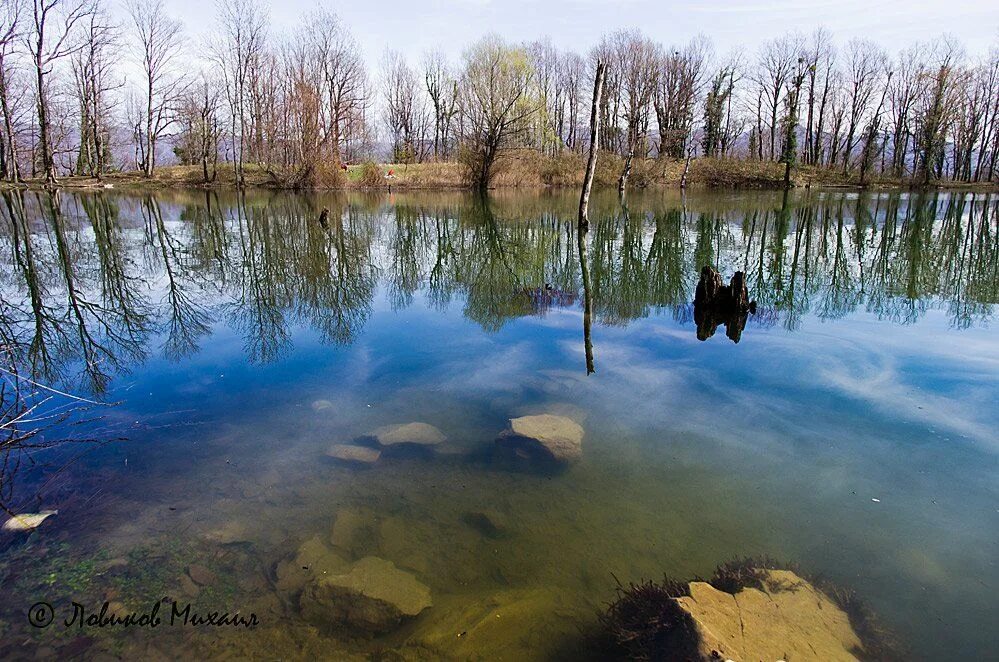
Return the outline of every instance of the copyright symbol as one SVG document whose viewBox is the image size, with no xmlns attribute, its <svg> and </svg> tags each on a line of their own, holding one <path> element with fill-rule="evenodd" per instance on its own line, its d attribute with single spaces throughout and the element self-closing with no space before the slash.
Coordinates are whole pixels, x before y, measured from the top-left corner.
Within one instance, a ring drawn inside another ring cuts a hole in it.
<svg viewBox="0 0 999 662">
<path fill-rule="evenodd" d="M 28 613 L 28 620 L 31 625 L 37 628 L 44 628 L 50 625 L 54 619 L 54 612 L 53 607 L 48 603 L 43 601 L 33 604 Z"/>
</svg>

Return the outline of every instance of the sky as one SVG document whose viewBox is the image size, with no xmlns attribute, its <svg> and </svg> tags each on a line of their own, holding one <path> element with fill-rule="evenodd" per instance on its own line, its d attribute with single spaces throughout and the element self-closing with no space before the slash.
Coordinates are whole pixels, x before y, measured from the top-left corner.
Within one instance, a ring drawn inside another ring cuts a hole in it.
<svg viewBox="0 0 999 662">
<path fill-rule="evenodd" d="M 856 36 L 874 39 L 893 53 L 914 42 L 929 40 L 947 32 L 961 39 L 970 54 L 986 53 L 991 45 L 999 45 L 999 3 L 994 0 L 767 0 L 703 0 L 697 1 L 649 0 L 352 0 L 348 2 L 318 2 L 314 0 L 261 0 L 269 9 L 273 33 L 294 31 L 301 16 L 319 4 L 334 10 L 350 28 L 364 51 L 365 59 L 374 70 L 386 48 L 394 48 L 415 64 L 426 50 L 440 49 L 456 60 L 464 48 L 483 35 L 494 31 L 510 41 L 531 41 L 548 36 L 557 47 L 586 53 L 605 33 L 624 28 L 637 28 L 664 45 L 683 44 L 700 33 L 709 36 L 720 56 L 740 47 L 752 53 L 764 41 L 793 29 L 808 33 L 820 25 L 829 28 L 840 45 Z M 197 39 L 209 30 L 215 15 L 213 0 L 165 0 L 171 13 L 184 21 L 188 34 Z"/>
</svg>

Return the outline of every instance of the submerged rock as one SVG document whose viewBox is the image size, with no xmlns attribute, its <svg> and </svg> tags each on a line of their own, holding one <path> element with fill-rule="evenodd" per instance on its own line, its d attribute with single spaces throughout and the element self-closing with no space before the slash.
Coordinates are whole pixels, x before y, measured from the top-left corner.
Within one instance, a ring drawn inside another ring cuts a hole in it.
<svg viewBox="0 0 999 662">
<path fill-rule="evenodd" d="M 221 545 L 239 544 L 252 542 L 246 525 L 238 521 L 231 520 L 226 522 L 220 527 L 206 533 L 204 538 Z"/>
<path fill-rule="evenodd" d="M 378 555 L 392 561 L 401 567 L 425 575 L 431 575 L 434 561 L 440 559 L 437 555 L 441 531 L 427 522 L 393 516 L 380 518 Z"/>
<path fill-rule="evenodd" d="M 380 458 L 381 454 L 379 450 L 365 446 L 350 444 L 341 444 L 332 446 L 326 453 L 327 456 L 341 461 L 362 464 L 373 464 Z"/>
<path fill-rule="evenodd" d="M 510 419 L 510 427 L 499 435 L 495 441 L 498 446 L 529 457 L 540 457 L 563 463 L 578 459 L 582 453 L 581 443 L 584 435 L 583 428 L 570 418 L 549 414 L 543 414 Z"/>
<path fill-rule="evenodd" d="M 12 532 L 33 530 L 42 524 L 50 516 L 58 514 L 58 510 L 46 510 L 38 513 L 14 515 L 3 524 L 3 530 Z"/>
<path fill-rule="evenodd" d="M 500 539 L 509 536 L 509 530 L 505 519 L 501 514 L 490 511 L 473 511 L 465 513 L 462 517 L 463 522 L 484 537 L 492 539 Z"/>
<path fill-rule="evenodd" d="M 301 590 L 309 583 L 320 577 L 339 574 L 343 573 L 349 566 L 349 562 L 332 549 L 317 535 L 303 543 L 299 548 L 294 558 L 283 561 L 278 564 L 275 571 L 276 577 L 275 587 L 280 591 L 295 593 Z"/>
<path fill-rule="evenodd" d="M 435 455 L 443 457 L 459 457 L 467 454 L 467 450 L 463 447 L 452 442 L 446 442 L 433 446 L 433 451 Z"/>
<path fill-rule="evenodd" d="M 446 437 L 439 429 L 426 423 L 418 422 L 386 426 L 376 429 L 372 435 L 381 446 L 391 446 L 399 444 L 411 444 L 425 446 L 434 446 L 445 441 Z"/>
<path fill-rule="evenodd" d="M 584 408 L 578 405 L 567 402 L 547 402 L 543 403 L 523 405 L 519 406 L 514 406 L 511 412 L 515 417 L 533 415 L 549 414 L 559 416 L 563 416 L 571 419 L 581 425 L 585 424 L 589 416 L 589 412 Z"/>
<path fill-rule="evenodd" d="M 391 562 L 375 557 L 365 557 L 353 565 L 349 571 L 339 575 L 320 577 L 304 588 L 300 602 L 300 609 L 304 618 L 319 625 L 342 624 L 370 633 L 387 632 L 401 624 L 403 620 L 414 617 L 432 605 L 430 590 L 411 574 L 399 569 Z"/>
<path fill-rule="evenodd" d="M 191 564 L 188 569 L 188 575 L 197 585 L 202 586 L 213 584 L 217 579 L 216 574 L 201 564 Z"/>
<path fill-rule="evenodd" d="M 861 641 L 852 628 L 847 614 L 829 598 L 810 583 L 789 570 L 766 570 L 764 576 L 763 589 L 745 588 L 734 594 L 719 590 L 704 582 L 689 583 L 690 596 L 677 598 L 677 602 L 693 618 L 699 641 L 699 654 L 706 659 L 716 659 L 719 654 L 723 659 L 742 660 L 802 660 L 845 661 L 858 659 L 856 653 L 863 650 Z"/>
<path fill-rule="evenodd" d="M 187 597 L 194 598 L 198 596 L 200 592 L 200 588 L 197 583 L 194 582 L 189 575 L 183 574 L 180 578 L 179 583 L 182 594 Z"/>
<path fill-rule="evenodd" d="M 368 555 L 375 552 L 380 543 L 380 518 L 371 510 L 359 508 L 346 507 L 338 509 L 330 535 L 330 541 L 334 547 L 344 551 L 354 558 Z"/>
<path fill-rule="evenodd" d="M 440 542 L 441 530 L 425 521 L 380 514 L 370 509 L 361 507 L 343 507 L 338 510 L 331 530 L 330 541 L 335 550 L 352 559 L 357 559 L 369 556 L 377 556 L 391 561 L 400 567 L 423 574 L 429 574 L 436 558 L 434 552 Z"/>
<path fill-rule="evenodd" d="M 573 650 L 574 642 L 579 640 L 579 624 L 592 618 L 589 606 L 555 588 L 505 589 L 489 596 L 471 599 L 466 595 L 450 598 L 447 603 L 435 607 L 434 618 L 420 623 L 410 640 L 423 646 L 444 659 L 473 660 L 538 660 L 583 658 L 583 651 Z"/>
</svg>

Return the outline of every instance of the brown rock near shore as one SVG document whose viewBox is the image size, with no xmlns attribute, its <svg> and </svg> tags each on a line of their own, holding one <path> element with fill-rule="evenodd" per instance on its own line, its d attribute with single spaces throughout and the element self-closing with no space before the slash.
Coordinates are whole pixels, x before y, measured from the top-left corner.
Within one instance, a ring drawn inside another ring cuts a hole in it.
<svg viewBox="0 0 999 662">
<path fill-rule="evenodd" d="M 726 659 L 742 662 L 772 660 L 855 661 L 862 650 L 861 641 L 851 626 L 847 614 L 823 593 L 793 572 L 785 570 L 768 570 L 763 589 L 746 588 L 733 595 L 719 590 L 704 582 L 690 582 L 690 596 L 676 599 L 694 620 L 699 638 L 699 653 L 705 659 Z"/>
</svg>

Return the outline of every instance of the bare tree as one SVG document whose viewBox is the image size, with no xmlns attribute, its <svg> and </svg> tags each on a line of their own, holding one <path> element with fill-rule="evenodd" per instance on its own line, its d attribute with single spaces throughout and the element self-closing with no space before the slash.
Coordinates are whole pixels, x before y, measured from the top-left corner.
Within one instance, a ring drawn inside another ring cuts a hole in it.
<svg viewBox="0 0 999 662">
<path fill-rule="evenodd" d="M 797 157 L 797 142 L 799 118 L 799 112 L 801 89 L 804 81 L 806 70 L 804 57 L 798 57 L 796 69 L 788 85 L 788 89 L 785 95 L 786 112 L 783 121 L 783 134 L 781 159 L 785 164 L 784 185 L 785 189 L 790 188 L 791 184 L 791 172 Z"/>
<path fill-rule="evenodd" d="M 952 145 L 953 178 L 964 181 L 970 181 L 979 179 L 977 172 L 988 149 L 990 132 L 994 123 L 993 109 L 996 105 L 997 79 L 999 67 L 986 61 L 965 71 L 963 83 L 959 85 L 958 97 L 959 103 L 954 125 Z"/>
<path fill-rule="evenodd" d="M 420 85 L 415 73 L 397 51 L 387 50 L 383 58 L 382 68 L 385 122 L 390 132 L 393 143 L 393 160 L 397 162 L 408 162 L 419 158 L 423 151 L 422 130 L 427 124 L 420 91 Z"/>
<path fill-rule="evenodd" d="M 936 178 L 976 181 L 995 178 L 999 155 L 999 51 L 966 59 L 959 44 L 947 37 L 928 47 L 911 47 L 892 57 L 870 41 L 852 40 L 839 52 L 829 31 L 820 28 L 806 38 L 791 32 L 763 44 L 748 68 L 735 57 L 715 64 L 706 38 L 668 50 L 636 30 L 608 34 L 586 57 L 555 47 L 547 38 L 522 47 L 489 37 L 472 46 L 453 70 L 440 52 L 428 53 L 417 68 L 389 51 L 373 88 L 361 49 L 339 17 L 324 8 L 309 14 L 289 37 L 270 37 L 266 7 L 260 0 L 218 0 L 218 21 L 205 47 L 215 72 L 210 82 L 184 83 L 187 52 L 179 23 L 168 16 L 166 0 L 127 0 L 130 31 L 143 82 L 118 94 L 123 76 L 114 29 L 97 0 L 0 0 L 0 178 L 17 181 L 29 171 L 52 182 L 63 172 L 103 176 L 121 156 L 117 137 L 127 128 L 134 138 L 135 166 L 153 177 L 166 136 L 176 133 L 175 154 L 182 162 L 200 166 L 203 180 L 215 180 L 218 162 L 231 162 L 237 186 L 244 186 L 251 166 L 284 187 L 325 188 L 342 185 L 345 163 L 374 156 L 387 126 L 396 160 L 449 159 L 458 155 L 475 187 L 487 187 L 511 148 L 534 150 L 548 157 L 587 149 L 587 112 L 594 61 L 607 65 L 598 111 L 601 127 L 597 147 L 621 155 L 618 190 L 625 191 L 636 159 L 692 157 L 700 149 L 709 157 L 748 157 L 794 164 L 798 161 L 839 171 L 845 177 L 858 170 L 863 183 L 879 173 L 928 182 Z"/>
<path fill-rule="evenodd" d="M 643 145 L 647 134 L 651 102 L 657 87 L 658 64 L 661 60 L 661 48 L 637 31 L 623 31 L 615 33 L 609 38 L 612 57 L 608 63 L 608 69 L 617 73 L 623 120 L 626 126 L 624 148 L 625 162 L 618 183 L 618 191 L 623 194 L 626 189 L 636 151 L 642 148 L 642 157 L 646 155 L 648 145 Z"/>
<path fill-rule="evenodd" d="M 143 68 L 145 102 L 145 120 L 143 129 L 139 136 L 142 170 L 147 177 L 152 177 L 156 164 L 156 144 L 174 120 L 173 112 L 182 91 L 183 78 L 177 74 L 176 67 L 183 43 L 182 23 L 167 15 L 163 0 L 130 0 L 128 9 L 135 30 L 136 50 Z"/>
<path fill-rule="evenodd" d="M 22 27 L 21 21 L 24 5 L 21 0 L 0 0 L 0 111 L 4 125 L 0 129 L 0 178 L 16 182 L 20 181 L 16 135 L 14 127 L 14 101 L 11 97 L 11 89 L 14 72 L 13 55 Z"/>
<path fill-rule="evenodd" d="M 659 154 L 673 158 L 683 158 L 688 152 L 692 137 L 696 104 L 703 84 L 711 49 L 710 43 L 705 37 L 698 37 L 681 49 L 673 49 L 661 54 L 654 99 L 654 104 L 659 132 Z M 719 86 L 718 95 L 713 99 L 720 109 L 725 109 L 727 97 Z M 730 73 L 727 69 L 720 86 L 727 86 L 732 82 Z M 720 128 L 720 121 L 716 128 Z"/>
<path fill-rule="evenodd" d="M 292 180 L 295 185 L 315 185 L 331 178 L 330 171 L 324 168 L 324 162 L 333 162 L 332 130 L 330 126 L 328 108 L 323 102 L 326 97 L 323 74 L 314 65 L 314 57 L 317 49 L 313 39 L 317 36 L 308 30 L 302 30 L 284 52 L 286 85 L 284 103 L 283 131 L 287 142 L 287 154 L 283 165 L 293 172 Z"/>
<path fill-rule="evenodd" d="M 344 148 L 348 147 L 350 140 L 359 137 L 366 124 L 365 114 L 368 106 L 368 80 L 360 49 L 352 36 L 336 15 L 327 11 L 322 11 L 313 18 L 317 61 L 323 77 L 330 114 L 331 143 L 334 148 L 334 158 L 336 167 L 341 163 L 341 142 Z"/>
<path fill-rule="evenodd" d="M 808 85 L 806 128 L 805 162 L 814 165 L 820 164 L 822 160 L 822 139 L 825 128 L 826 113 L 828 106 L 832 70 L 835 65 L 835 50 L 830 33 L 822 27 L 813 33 L 811 42 L 804 53 Z"/>
<path fill-rule="evenodd" d="M 867 175 L 871 168 L 878 148 L 876 144 L 881 135 L 880 131 L 884 107 L 894 72 L 890 69 L 886 71 L 884 83 L 881 87 L 880 99 L 872 115 L 869 119 L 864 134 L 861 153 L 860 168 L 860 184 L 864 187 L 867 183 Z"/>
<path fill-rule="evenodd" d="M 434 157 L 439 159 L 448 156 L 454 119 L 458 109 L 457 105 L 458 91 L 457 81 L 450 70 L 443 52 L 433 51 L 424 56 L 424 80 L 427 93 L 430 99 L 434 115 Z"/>
<path fill-rule="evenodd" d="M 918 134 L 917 150 L 918 156 L 918 177 L 925 185 L 932 179 L 942 177 L 944 164 L 943 160 L 948 131 L 952 122 L 957 105 L 955 97 L 958 91 L 960 79 L 958 64 L 963 55 L 961 47 L 953 39 L 945 38 L 934 44 L 934 64 L 925 75 L 928 83 L 920 100 L 919 113 L 921 128 Z"/>
<path fill-rule="evenodd" d="M 533 145 L 544 154 L 553 155 L 561 148 L 562 144 L 557 132 L 557 125 L 561 101 L 558 92 L 558 72 L 559 52 L 552 44 L 549 37 L 526 46 L 530 58 L 534 76 L 534 82 L 539 104 L 536 124 L 532 130 Z"/>
<path fill-rule="evenodd" d="M 760 135 L 759 149 L 762 154 L 764 128 L 763 123 L 763 112 L 768 111 L 770 124 L 766 127 L 769 140 L 767 154 L 772 161 L 777 158 L 778 119 L 784 102 L 783 95 L 787 88 L 787 84 L 794 71 L 801 49 L 801 38 L 797 35 L 786 35 L 765 43 L 760 51 L 756 81 L 758 88 L 757 119 L 757 130 Z"/>
<path fill-rule="evenodd" d="M 557 121 L 559 134 L 564 144 L 571 150 L 580 150 L 584 144 L 579 135 L 582 129 L 583 115 L 585 111 L 584 86 L 586 71 L 586 63 L 583 57 L 576 53 L 566 52 L 559 58 L 558 87 L 558 93 L 564 101 L 560 115 Z"/>
<path fill-rule="evenodd" d="M 179 106 L 178 117 L 180 128 L 178 144 L 174 147 L 174 151 L 181 163 L 201 166 L 203 180 L 206 184 L 215 181 L 222 133 L 222 123 L 220 115 L 220 92 L 218 84 L 203 73 L 197 84 L 189 87 Z"/>
<path fill-rule="evenodd" d="M 981 144 L 976 161 L 974 178 L 976 182 L 987 180 L 994 180 L 996 164 L 999 159 L 999 47 L 993 47 L 990 52 L 988 58 L 979 68 L 979 84 L 982 88 L 986 103 L 981 120 L 983 126 Z"/>
<path fill-rule="evenodd" d="M 597 153 L 597 146 L 599 142 L 599 128 L 600 116 L 599 111 L 606 65 L 599 59 L 595 64 L 595 76 L 593 94 L 591 107 L 590 134 L 587 163 L 582 187 L 577 219 L 580 233 L 584 232 L 588 227 L 588 206 L 592 183 L 596 167 Z"/>
<path fill-rule="evenodd" d="M 829 114 L 830 122 L 825 141 L 827 146 L 824 151 L 827 155 L 826 165 L 833 168 L 838 161 L 841 148 L 845 141 L 840 141 L 848 108 L 848 96 L 843 82 L 842 73 L 837 70 L 831 73 L 831 78 L 829 96 Z"/>
<path fill-rule="evenodd" d="M 245 185 L 245 173 L 244 166 L 247 148 L 253 129 L 253 120 L 250 87 L 255 69 L 265 45 L 267 22 L 266 12 L 257 0 L 220 0 L 218 7 L 218 24 L 220 33 L 212 42 L 210 53 L 222 76 L 230 120 L 230 144 L 235 180 L 238 187 Z"/>
<path fill-rule="evenodd" d="M 601 127 L 599 147 L 604 150 L 622 152 L 625 148 L 626 140 L 621 126 L 622 112 L 622 82 L 623 68 L 612 65 L 617 56 L 615 41 L 609 37 L 604 39 L 590 52 L 589 63 L 591 68 L 595 70 L 595 62 L 604 62 L 606 67 L 600 106 L 600 121 Z"/>
<path fill-rule="evenodd" d="M 866 115 L 869 111 L 875 90 L 879 88 L 885 69 L 886 57 L 882 49 L 869 40 L 854 39 L 849 42 L 847 48 L 847 58 L 849 70 L 848 96 L 849 100 L 846 136 L 842 154 L 842 161 L 844 174 L 848 171 L 856 142 L 857 132 L 862 126 Z"/>
<path fill-rule="evenodd" d="M 110 146 L 110 119 L 112 103 L 110 96 L 111 92 L 124 86 L 123 80 L 114 75 L 113 68 L 119 49 L 117 37 L 118 26 L 114 25 L 103 8 L 97 5 L 97 10 L 89 16 L 83 30 L 83 47 L 73 56 L 73 68 L 80 112 L 80 127 L 78 155 L 75 170 L 76 174 L 88 174 L 101 179 L 111 159 Z"/>
<path fill-rule="evenodd" d="M 30 25 L 24 36 L 35 69 L 36 99 L 38 122 L 38 142 L 42 170 L 47 182 L 56 183 L 56 171 L 50 109 L 51 95 L 48 78 L 57 62 L 83 49 L 86 43 L 77 39 L 77 27 L 97 10 L 93 0 L 32 0 Z"/>
<path fill-rule="evenodd" d="M 914 136 L 914 108 L 925 84 L 924 72 L 924 49 L 918 44 L 902 51 L 897 57 L 892 79 L 888 85 L 888 107 L 891 137 L 891 173 L 900 178 L 905 174 L 906 157 L 910 149 L 910 141 Z"/>
</svg>

